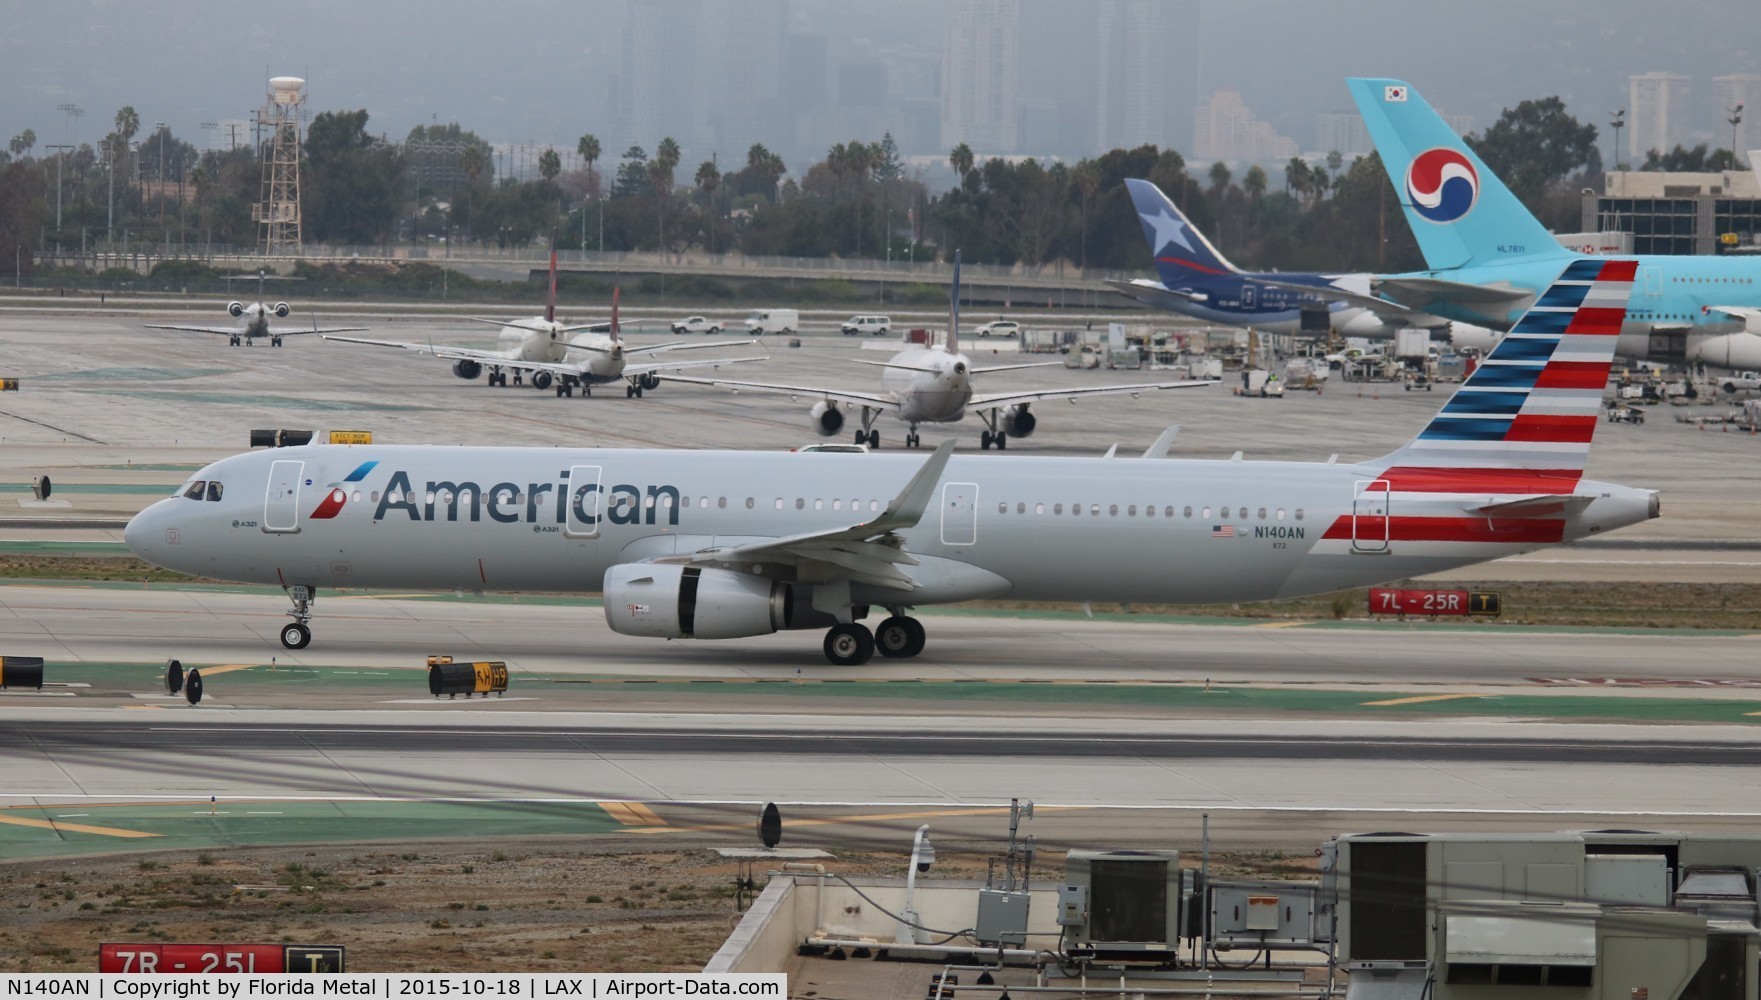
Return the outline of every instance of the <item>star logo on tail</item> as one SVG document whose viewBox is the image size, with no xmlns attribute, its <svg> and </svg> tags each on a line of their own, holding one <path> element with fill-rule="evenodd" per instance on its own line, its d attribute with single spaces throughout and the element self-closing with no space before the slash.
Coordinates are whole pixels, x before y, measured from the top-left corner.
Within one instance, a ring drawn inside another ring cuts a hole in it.
<svg viewBox="0 0 1761 1000">
<path fill-rule="evenodd" d="M 1185 227 L 1182 221 L 1169 213 L 1165 208 L 1161 208 L 1155 216 L 1143 215 L 1144 222 L 1154 231 L 1155 255 L 1160 256 L 1164 249 L 1171 244 L 1177 244 L 1191 254 L 1194 249 L 1185 234 Z"/>
</svg>

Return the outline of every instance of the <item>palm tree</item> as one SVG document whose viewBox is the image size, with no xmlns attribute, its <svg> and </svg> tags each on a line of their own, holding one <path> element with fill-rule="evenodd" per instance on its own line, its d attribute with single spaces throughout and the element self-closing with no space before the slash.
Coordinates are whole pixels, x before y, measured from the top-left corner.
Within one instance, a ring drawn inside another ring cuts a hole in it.
<svg viewBox="0 0 1761 1000">
<path fill-rule="evenodd" d="M 950 165 L 961 179 L 961 187 L 964 188 L 968 177 L 975 166 L 975 158 L 973 152 L 967 143 L 963 142 L 952 149 L 950 156 Z"/>
<path fill-rule="evenodd" d="M 561 171 L 561 163 L 560 156 L 554 148 L 548 148 L 539 156 L 538 165 L 541 176 L 545 182 L 553 182 Z"/>
<path fill-rule="evenodd" d="M 1090 208 L 1101 179 L 1098 167 L 1091 160 L 1082 160 L 1071 174 L 1071 182 L 1079 197 L 1081 219 L 1080 242 L 1080 266 L 1086 273 L 1086 242 Z"/>
<path fill-rule="evenodd" d="M 705 193 L 709 211 L 709 252 L 714 254 L 714 233 L 716 213 L 715 204 L 715 193 L 720 181 L 720 175 L 715 162 L 711 160 L 702 162 L 697 169 L 694 179 L 697 187 Z"/>
<path fill-rule="evenodd" d="M 593 134 L 585 134 L 580 137 L 577 147 L 577 152 L 587 164 L 590 189 L 596 193 L 599 187 L 595 170 L 595 165 L 602 152 L 600 142 Z"/>
<path fill-rule="evenodd" d="M 847 147 L 849 172 L 856 177 L 855 252 L 858 257 L 861 253 L 862 217 L 862 207 L 865 199 L 868 177 L 879 157 L 878 146 L 853 140 Z"/>
</svg>

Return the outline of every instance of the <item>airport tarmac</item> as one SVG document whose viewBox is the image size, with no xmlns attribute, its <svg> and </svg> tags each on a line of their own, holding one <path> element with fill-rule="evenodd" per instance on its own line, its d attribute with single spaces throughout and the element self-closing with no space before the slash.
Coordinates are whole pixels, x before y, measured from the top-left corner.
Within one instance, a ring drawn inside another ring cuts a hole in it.
<svg viewBox="0 0 1761 1000">
<path fill-rule="evenodd" d="M 23 379 L 21 391 L 0 397 L 0 491 L 8 493 L 6 538 L 32 538 L 13 519 L 126 518 L 212 460 L 246 449 L 251 428 L 363 429 L 381 443 L 783 449 L 821 440 L 808 427 L 809 398 L 734 393 L 675 382 L 630 400 L 616 386 L 589 399 L 460 380 L 441 362 L 397 351 L 292 337 L 284 347 L 227 347 L 224 338 L 141 329 L 133 318 L 29 316 L 0 314 L 0 337 L 7 345 L 4 376 Z M 1589 544 L 1510 559 L 1464 578 L 1761 582 L 1761 503 L 1761 437 L 1676 423 L 1673 416 L 1723 412 L 1729 406 L 1656 408 L 1646 425 L 1601 424 L 1589 461 L 1588 476 L 1662 491 L 1663 517 Z M 1324 461 L 1335 452 L 1344 460 L 1383 454 L 1410 439 L 1443 403 L 1451 387 L 1411 393 L 1394 384 L 1334 384 L 1322 393 L 1292 392 L 1282 399 L 1241 399 L 1219 386 L 1041 405 L 1038 432 L 986 457 L 1001 462 L 1016 454 L 1138 454 L 1169 424 L 1181 425 L 1172 456 L 1224 459 L 1241 450 L 1247 457 Z M 876 338 L 802 336 L 799 349 L 769 338 L 770 362 L 725 368 L 731 377 L 874 390 L 876 370 L 849 360 L 884 358 Z M 982 389 L 1153 381 L 1167 377 L 1155 371 L 1078 371 L 1055 367 L 985 375 Z M 493 344 L 494 328 L 451 323 L 386 323 L 370 336 L 485 346 Z M 977 454 L 979 422 L 924 426 L 926 445 L 950 433 Z M 978 363 L 1019 361 L 1014 342 L 974 341 L 968 345 Z M 31 505 L 28 483 L 40 474 L 50 474 L 65 505 Z M 882 448 L 898 448 L 905 425 L 881 418 Z M 117 540 L 103 533 L 55 537 Z"/>
</svg>

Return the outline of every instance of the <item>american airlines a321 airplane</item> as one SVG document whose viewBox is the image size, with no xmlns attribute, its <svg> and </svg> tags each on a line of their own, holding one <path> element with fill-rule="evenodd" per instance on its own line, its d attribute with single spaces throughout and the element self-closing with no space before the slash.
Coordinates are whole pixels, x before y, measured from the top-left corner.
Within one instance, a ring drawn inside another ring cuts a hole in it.
<svg viewBox="0 0 1761 1000">
<path fill-rule="evenodd" d="M 283 337 L 306 334 L 321 334 L 360 331 L 367 329 L 362 327 L 314 327 L 307 329 L 271 325 L 271 318 L 286 318 L 292 311 L 287 301 L 269 304 L 265 301 L 264 286 L 268 276 L 261 270 L 258 275 L 259 294 L 256 302 L 247 304 L 239 301 L 229 302 L 227 312 L 240 322 L 232 326 L 222 327 L 164 324 L 142 324 L 147 328 L 214 334 L 229 337 L 230 346 L 250 346 L 258 339 L 268 339 L 273 347 L 281 346 Z"/>
<path fill-rule="evenodd" d="M 1582 538 L 1659 516 L 1656 493 L 1581 478 L 1636 268 L 1632 260 L 1579 260 L 1570 265 L 1412 442 L 1388 455 L 1351 464 L 1185 460 L 1052 457 L 953 457 L 947 440 L 931 456 L 480 447 L 309 446 L 243 454 L 214 463 L 129 522 L 129 548 L 149 562 L 188 574 L 285 587 L 295 604 L 281 641 L 293 649 L 308 644 L 312 597 L 323 587 L 601 591 L 607 624 L 619 633 L 660 638 L 737 639 L 787 629 L 825 628 L 824 654 L 836 665 L 919 654 L 925 631 L 907 612 L 914 606 L 980 599 L 1194 603 L 1254 601 L 1305 595 L 1431 573 Z M 873 607 L 889 613 L 872 633 L 861 622 Z"/>
<path fill-rule="evenodd" d="M 659 387 L 661 373 L 766 359 L 762 357 L 727 358 L 671 362 L 632 361 L 661 353 L 752 344 L 753 340 L 723 341 L 632 346 L 622 339 L 618 319 L 618 290 L 614 288 L 610 323 L 568 324 L 556 320 L 557 254 L 551 252 L 548 296 L 544 316 L 507 320 L 470 317 L 470 321 L 500 326 L 497 349 L 489 350 L 410 342 L 328 336 L 327 340 L 373 346 L 398 348 L 453 362 L 452 371 L 459 379 L 474 380 L 486 370 L 488 384 L 506 387 L 510 370 L 517 385 L 524 375 L 533 387 L 541 392 L 554 386 L 557 396 L 572 396 L 577 386 L 590 397 L 593 385 L 625 381 L 626 398 L 640 398 L 645 390 Z"/>
<path fill-rule="evenodd" d="M 1061 362 L 1034 362 L 977 367 L 959 348 L 960 253 L 956 250 L 951 295 L 950 323 L 945 345 L 910 347 L 883 361 L 855 362 L 884 368 L 881 393 L 683 376 L 669 378 L 730 389 L 820 398 L 808 413 L 815 432 L 828 437 L 838 434 L 845 424 L 843 405 L 860 411 L 861 424 L 854 434 L 855 443 L 878 449 L 881 435 L 872 425 L 885 412 L 907 424 L 906 447 L 915 448 L 920 444 L 919 424 L 959 422 L 972 410 L 987 425 L 980 433 L 981 449 L 1005 449 L 1010 437 L 1024 438 L 1033 433 L 1039 420 L 1029 408 L 1035 403 L 1117 394 L 1137 395 L 1152 391 L 1210 386 L 1210 381 L 1192 381 L 1029 390 L 984 394 L 975 392 L 975 374 L 1061 366 Z"/>
</svg>

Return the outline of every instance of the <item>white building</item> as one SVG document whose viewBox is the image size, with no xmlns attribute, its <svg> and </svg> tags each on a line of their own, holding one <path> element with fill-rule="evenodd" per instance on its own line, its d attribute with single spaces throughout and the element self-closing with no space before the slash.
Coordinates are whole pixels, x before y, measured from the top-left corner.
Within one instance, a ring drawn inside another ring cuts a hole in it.
<svg viewBox="0 0 1761 1000">
<path fill-rule="evenodd" d="M 1629 76 L 1628 130 L 1626 159 L 1639 164 L 1652 149 L 1666 152 L 1679 142 L 1688 89 L 1688 77 L 1660 72 Z"/>
<path fill-rule="evenodd" d="M 1758 134 L 1751 130 L 1751 122 L 1761 115 L 1761 74 L 1730 74 L 1712 78 L 1711 97 L 1717 130 L 1714 134 L 1719 137 L 1714 146 L 1721 146 L 1730 141 L 1730 126 L 1728 122 L 1732 108 L 1742 105 L 1741 120 L 1735 128 L 1735 149 L 1740 161 L 1746 157 L 1746 151 L 1756 147 L 1752 138 Z"/>
<path fill-rule="evenodd" d="M 1257 119 L 1237 90 L 1226 88 L 1216 92 L 1210 100 L 1195 109 L 1195 133 L 1190 162 L 1200 165 L 1216 161 L 1236 163 L 1271 163 L 1284 161 L 1298 154 L 1298 145 L 1294 140 L 1278 135 L 1270 124 Z"/>
</svg>

